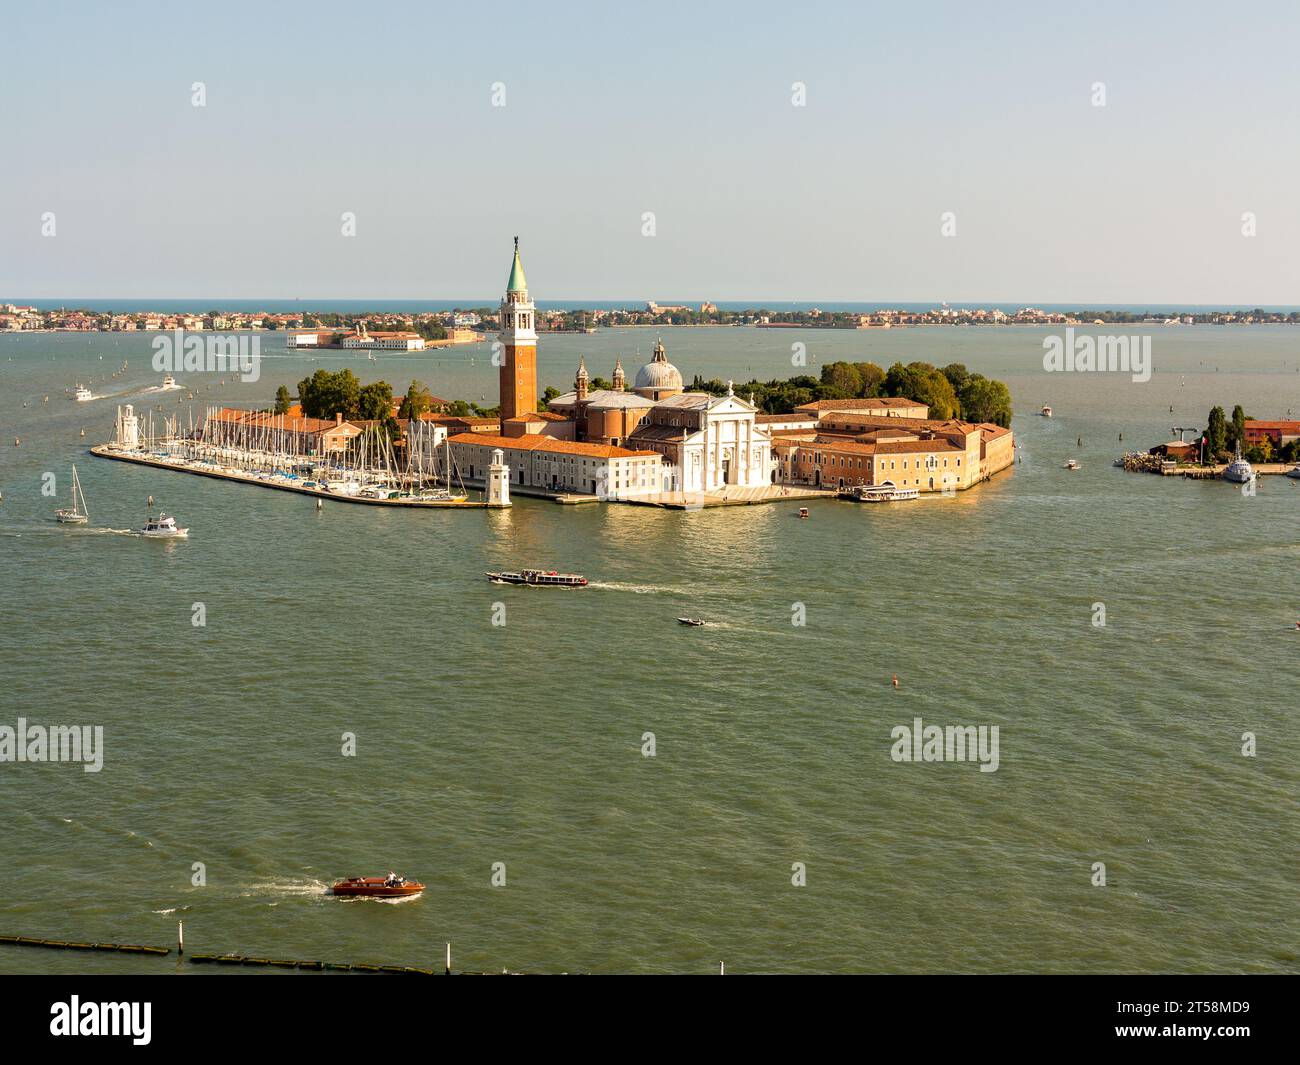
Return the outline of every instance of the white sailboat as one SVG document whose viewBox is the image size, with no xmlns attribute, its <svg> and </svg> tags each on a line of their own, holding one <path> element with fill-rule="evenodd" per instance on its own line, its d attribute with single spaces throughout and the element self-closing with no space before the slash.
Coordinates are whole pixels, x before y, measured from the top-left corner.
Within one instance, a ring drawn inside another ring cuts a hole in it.
<svg viewBox="0 0 1300 1065">
<path fill-rule="evenodd" d="M 86 524 L 89 519 L 88 511 L 79 481 L 75 465 L 72 468 L 71 507 L 57 510 L 55 516 L 58 522 L 66 524 Z"/>
</svg>

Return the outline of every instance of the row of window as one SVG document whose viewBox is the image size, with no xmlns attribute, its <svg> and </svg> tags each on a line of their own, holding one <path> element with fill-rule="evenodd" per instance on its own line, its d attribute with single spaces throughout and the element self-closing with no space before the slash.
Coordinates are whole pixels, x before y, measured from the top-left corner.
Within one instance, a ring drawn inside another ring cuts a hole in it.
<svg viewBox="0 0 1300 1065">
<path fill-rule="evenodd" d="M 814 454 L 814 464 L 846 468 L 854 468 L 854 460 L 850 458 L 842 458 L 835 455 L 825 456 L 820 451 Z M 914 461 L 915 468 L 919 470 L 923 468 L 930 470 L 939 469 L 939 462 L 935 456 L 929 455 L 925 461 L 918 459 Z M 885 467 L 885 460 L 881 459 L 877 461 L 877 469 L 883 471 Z M 888 468 L 893 471 L 896 467 L 896 460 L 889 460 Z M 859 457 L 856 461 L 856 468 L 861 469 L 864 461 Z M 908 460 L 904 459 L 901 466 L 904 470 L 908 469 Z M 945 457 L 942 464 L 945 469 L 949 466 L 949 460 Z M 961 467 L 961 459 L 956 457 L 955 462 L 957 467 Z"/>
</svg>

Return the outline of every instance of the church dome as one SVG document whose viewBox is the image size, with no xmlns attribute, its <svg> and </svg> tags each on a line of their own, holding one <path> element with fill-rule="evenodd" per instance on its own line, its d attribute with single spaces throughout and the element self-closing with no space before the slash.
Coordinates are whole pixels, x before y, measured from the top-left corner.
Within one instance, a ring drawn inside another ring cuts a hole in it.
<svg viewBox="0 0 1300 1065">
<path fill-rule="evenodd" d="M 672 390 L 681 391 L 683 387 L 682 377 L 678 369 L 668 361 L 661 341 L 656 343 L 652 361 L 641 367 L 636 376 L 634 388 L 638 390 Z"/>
</svg>

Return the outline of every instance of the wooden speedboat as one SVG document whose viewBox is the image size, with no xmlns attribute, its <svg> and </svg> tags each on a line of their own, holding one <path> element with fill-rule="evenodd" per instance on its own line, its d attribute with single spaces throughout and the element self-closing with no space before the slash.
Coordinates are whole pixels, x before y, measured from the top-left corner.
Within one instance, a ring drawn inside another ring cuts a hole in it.
<svg viewBox="0 0 1300 1065">
<path fill-rule="evenodd" d="M 523 570 L 519 571 L 489 572 L 485 574 L 492 583 L 524 585 L 539 587 L 585 587 L 589 582 L 583 575 L 562 573 L 554 571 Z"/>
<path fill-rule="evenodd" d="M 339 897 L 400 898 L 420 894 L 424 889 L 424 884 L 391 874 L 387 877 L 351 877 L 336 882 L 332 887 L 332 894 Z"/>
</svg>

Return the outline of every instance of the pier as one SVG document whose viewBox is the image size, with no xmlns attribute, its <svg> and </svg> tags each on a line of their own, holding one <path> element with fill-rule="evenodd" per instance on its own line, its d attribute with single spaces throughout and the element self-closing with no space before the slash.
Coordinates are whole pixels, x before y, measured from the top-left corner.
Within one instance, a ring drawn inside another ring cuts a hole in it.
<svg viewBox="0 0 1300 1065">
<path fill-rule="evenodd" d="M 1165 458 L 1145 452 L 1127 452 L 1114 464 L 1129 472 L 1141 472 L 1169 476 L 1177 476 L 1195 480 L 1220 479 L 1229 464 L 1180 464 Z M 1290 463 L 1252 463 L 1253 472 L 1259 476 L 1286 475 L 1295 465 Z"/>
<path fill-rule="evenodd" d="M 410 498 L 379 498 L 335 493 L 319 488 L 293 484 L 232 470 L 202 467 L 188 461 L 163 457 L 151 452 L 120 449 L 108 444 L 91 447 L 90 452 L 97 457 L 132 463 L 162 469 L 306 495 L 328 500 L 362 505 L 396 507 L 416 509 L 502 509 L 500 505 L 485 501 L 457 500 L 422 500 Z"/>
</svg>

